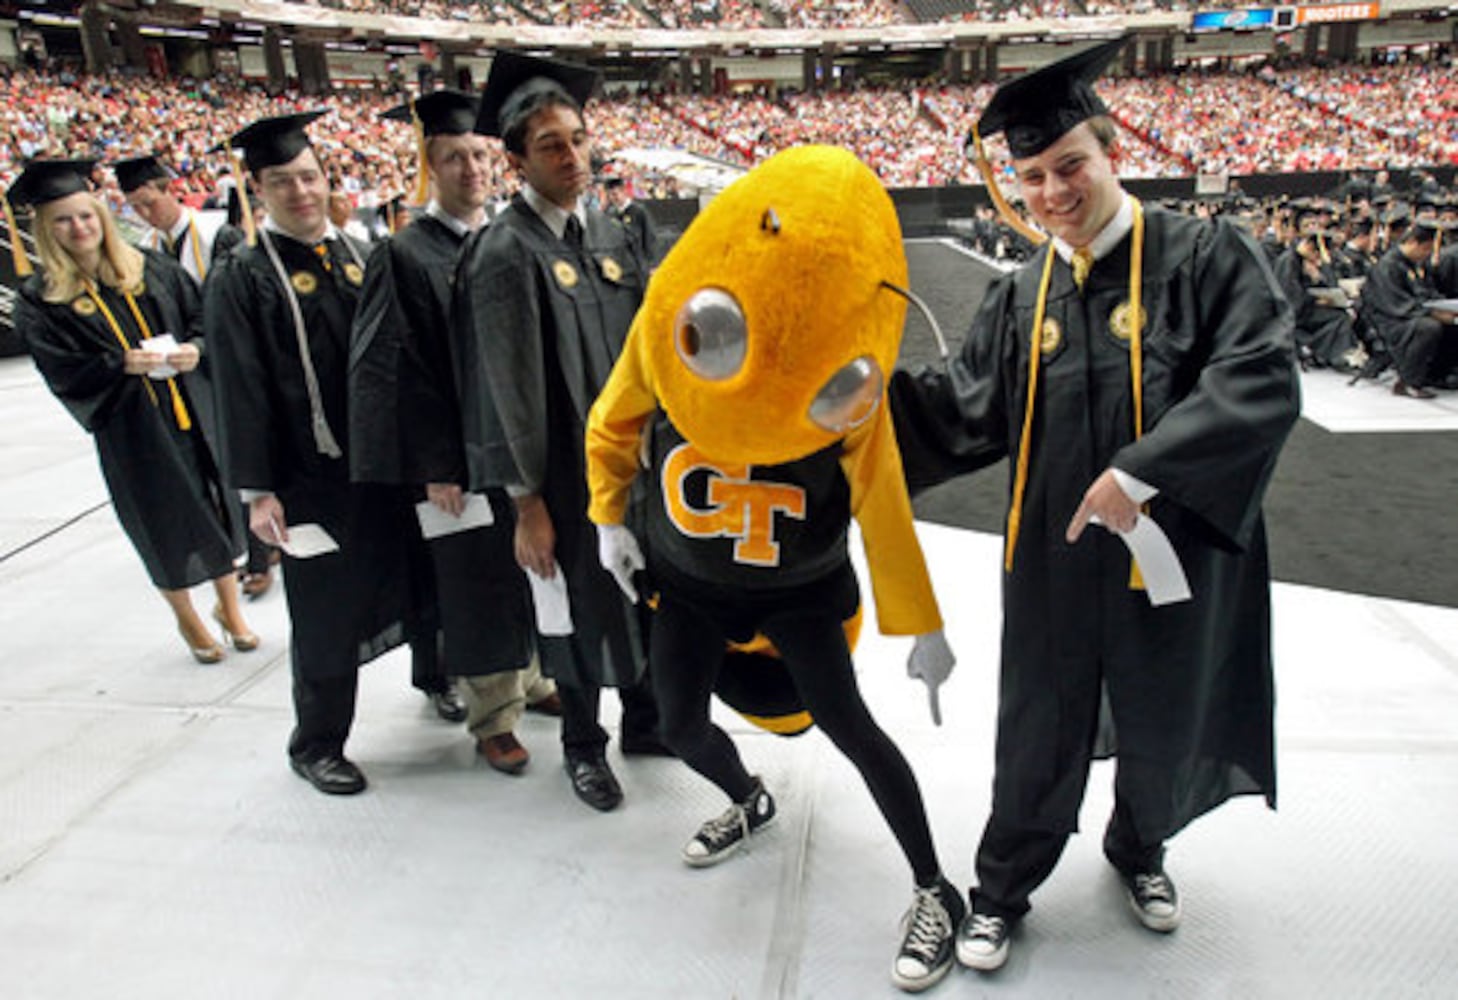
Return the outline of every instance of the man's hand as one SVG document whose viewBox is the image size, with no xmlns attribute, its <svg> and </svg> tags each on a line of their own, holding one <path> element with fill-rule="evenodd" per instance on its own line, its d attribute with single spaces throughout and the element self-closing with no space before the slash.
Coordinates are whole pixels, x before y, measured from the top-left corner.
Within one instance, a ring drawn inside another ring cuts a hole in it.
<svg viewBox="0 0 1458 1000">
<path fill-rule="evenodd" d="M 1097 516 L 1102 524 L 1110 530 L 1119 533 L 1131 531 L 1137 523 L 1139 507 L 1119 486 L 1112 469 L 1106 469 L 1087 490 L 1066 531 L 1066 540 L 1071 544 L 1077 541 L 1093 516 Z"/>
<path fill-rule="evenodd" d="M 916 636 L 907 665 L 907 673 L 910 678 L 922 680 L 927 686 L 931 716 L 934 724 L 940 726 L 942 722 L 939 698 L 939 687 L 950 676 L 956 661 L 941 629 Z"/>
<path fill-rule="evenodd" d="M 442 511 L 455 517 L 460 517 L 465 505 L 462 488 L 455 483 L 427 483 L 426 488 L 427 500 Z"/>
<path fill-rule="evenodd" d="M 515 498 L 517 517 L 514 540 L 515 555 L 519 566 L 543 579 L 551 579 L 555 574 L 555 529 L 544 501 L 539 494 L 528 494 Z"/>
<path fill-rule="evenodd" d="M 279 546 L 288 541 L 287 524 L 282 504 L 275 495 L 269 494 L 250 500 L 250 529 L 260 540 L 270 545 Z"/>
<path fill-rule="evenodd" d="M 611 574 L 626 597 L 633 603 L 638 603 L 638 594 L 632 580 L 633 572 L 644 569 L 645 563 L 639 544 L 629 529 L 620 525 L 597 525 L 600 564 Z"/>
</svg>

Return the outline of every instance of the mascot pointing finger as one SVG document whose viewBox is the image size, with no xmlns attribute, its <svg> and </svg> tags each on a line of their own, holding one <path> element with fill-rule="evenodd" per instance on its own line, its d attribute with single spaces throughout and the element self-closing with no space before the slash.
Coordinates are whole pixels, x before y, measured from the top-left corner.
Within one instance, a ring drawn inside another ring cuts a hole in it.
<svg viewBox="0 0 1458 1000">
<path fill-rule="evenodd" d="M 848 550 L 849 519 L 859 522 L 881 631 L 916 637 L 908 670 L 935 691 L 954 663 L 916 535 L 885 392 L 905 320 L 907 269 L 895 208 L 877 176 L 851 154 L 834 147 L 808 146 L 780 152 L 728 187 L 699 214 L 655 272 L 619 360 L 590 414 L 586 438 L 592 519 L 598 526 L 602 563 L 635 598 L 634 571 L 644 569 L 657 598 L 650 643 L 651 673 L 666 742 L 686 763 L 725 792 L 732 804 L 724 814 L 705 823 L 683 849 L 684 861 L 699 868 L 726 859 L 775 816 L 775 802 L 758 777 L 748 774 L 730 737 L 710 720 L 710 700 L 727 644 L 763 639 L 773 644 L 808 714 L 859 770 L 912 869 L 916 887 L 891 977 L 902 989 L 921 990 L 940 980 L 951 967 L 953 936 L 965 906 L 940 869 L 915 777 L 900 751 L 873 719 L 858 690 L 843 622 L 855 618 L 860 594 Z M 641 474 L 647 480 L 639 538 L 624 524 L 631 488 Z"/>
</svg>

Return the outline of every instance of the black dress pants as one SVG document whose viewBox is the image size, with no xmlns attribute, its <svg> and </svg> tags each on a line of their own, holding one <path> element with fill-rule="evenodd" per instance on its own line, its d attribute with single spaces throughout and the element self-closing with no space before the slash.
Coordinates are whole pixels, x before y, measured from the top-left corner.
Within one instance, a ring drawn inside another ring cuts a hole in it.
<svg viewBox="0 0 1458 1000">
<path fill-rule="evenodd" d="M 569 761 L 601 757 L 608 740 L 608 734 L 598 721 L 602 686 L 597 684 L 577 685 L 558 680 L 557 691 L 563 706 L 561 737 L 565 756 Z M 622 704 L 620 739 L 630 744 L 636 741 L 658 741 L 658 708 L 654 699 L 647 671 L 636 684 L 617 688 Z"/>
</svg>

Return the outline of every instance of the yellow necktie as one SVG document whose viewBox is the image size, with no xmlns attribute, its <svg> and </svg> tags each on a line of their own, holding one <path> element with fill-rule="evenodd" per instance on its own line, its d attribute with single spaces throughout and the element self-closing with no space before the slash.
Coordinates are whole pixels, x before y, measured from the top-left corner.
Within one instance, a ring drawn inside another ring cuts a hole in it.
<svg viewBox="0 0 1458 1000">
<path fill-rule="evenodd" d="M 1093 254 L 1086 247 L 1077 249 L 1073 252 L 1070 262 L 1075 283 L 1079 290 L 1083 290 L 1094 262 Z"/>
<path fill-rule="evenodd" d="M 332 264 L 328 247 L 322 242 L 314 246 L 314 251 L 319 258 L 323 269 L 327 272 L 332 272 Z"/>
</svg>

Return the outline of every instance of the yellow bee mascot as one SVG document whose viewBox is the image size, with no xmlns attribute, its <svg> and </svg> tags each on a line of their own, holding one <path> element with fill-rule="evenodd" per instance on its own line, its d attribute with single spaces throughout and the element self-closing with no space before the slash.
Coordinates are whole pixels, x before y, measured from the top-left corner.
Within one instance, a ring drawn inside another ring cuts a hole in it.
<svg viewBox="0 0 1458 1000">
<path fill-rule="evenodd" d="M 877 177 L 852 154 L 834 147 L 805 146 L 778 153 L 726 188 L 697 216 L 656 270 L 614 370 L 590 413 L 586 437 L 591 520 L 598 525 L 601 561 L 632 599 L 638 597 L 633 572 L 644 569 L 658 603 L 651 622 L 650 672 L 667 746 L 731 798 L 730 811 L 704 825 L 682 850 L 685 862 L 699 867 L 723 860 L 774 816 L 775 803 L 758 778 L 748 774 L 730 737 L 710 720 L 709 704 L 727 644 L 767 639 L 778 653 L 806 711 L 860 771 L 910 863 L 918 888 L 892 978 L 905 989 L 921 989 L 943 976 L 950 963 L 945 927 L 960 920 L 962 901 L 940 873 L 915 777 L 899 750 L 869 714 L 857 688 L 844 624 L 855 617 L 860 595 L 846 544 L 851 516 L 860 524 L 880 628 L 885 634 L 916 635 L 908 670 L 935 691 L 954 664 L 917 538 L 885 393 L 905 320 L 907 269 L 895 207 Z M 646 469 L 647 488 L 638 537 L 624 524 L 632 483 Z"/>
</svg>

